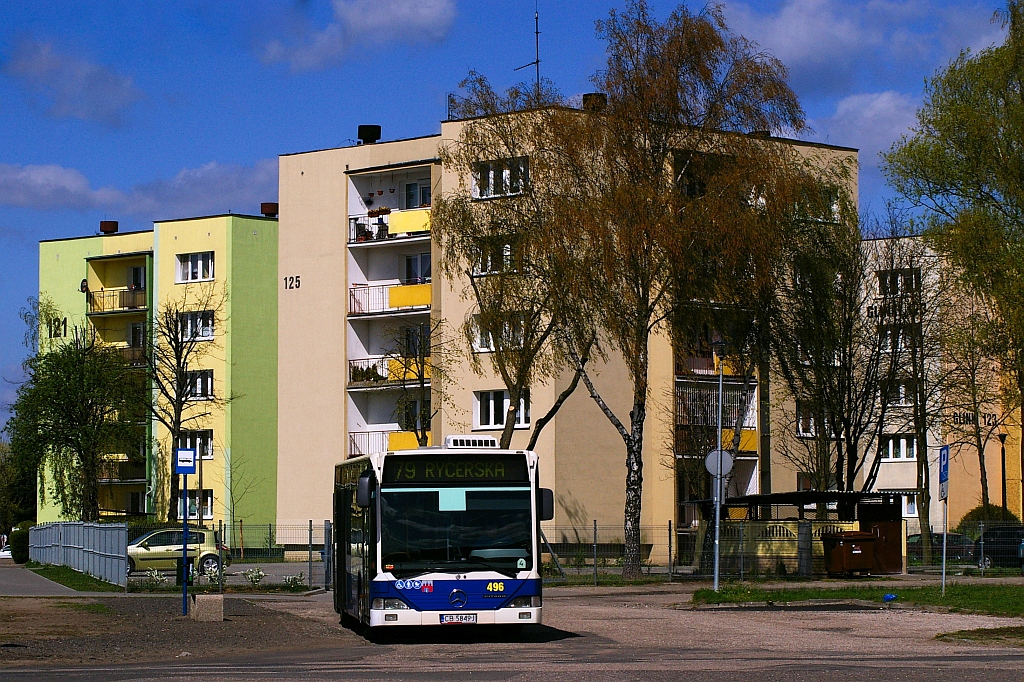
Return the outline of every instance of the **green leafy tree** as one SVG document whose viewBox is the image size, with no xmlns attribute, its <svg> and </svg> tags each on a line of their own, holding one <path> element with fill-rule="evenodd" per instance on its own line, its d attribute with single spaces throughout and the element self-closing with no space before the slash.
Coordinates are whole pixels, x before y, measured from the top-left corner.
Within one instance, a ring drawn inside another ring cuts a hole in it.
<svg viewBox="0 0 1024 682">
<path fill-rule="evenodd" d="M 40 475 L 40 497 L 43 501 L 47 492 L 55 497 L 65 516 L 90 521 L 99 520 L 99 479 L 103 476 L 105 459 L 113 454 L 139 455 L 144 432 L 145 403 L 144 374 L 128 365 L 120 350 L 100 344 L 92 333 L 75 328 L 66 340 L 57 343 L 47 352 L 34 356 L 26 362 L 27 380 L 19 387 L 8 432 L 12 440 L 12 449 L 38 458 Z M 51 476 L 47 482 L 42 474 L 47 469 Z"/>
<path fill-rule="evenodd" d="M 1010 0 L 1003 16 L 1008 31 L 1003 43 L 976 53 L 966 50 L 928 82 L 915 129 L 897 143 L 885 157 L 884 171 L 892 185 L 915 207 L 922 210 L 927 236 L 962 274 L 965 281 L 990 304 L 998 323 L 991 328 L 993 345 L 1001 348 L 1002 369 L 1014 379 L 1018 405 L 1024 390 L 1024 155 L 1024 5 L 1017 0 Z"/>
</svg>

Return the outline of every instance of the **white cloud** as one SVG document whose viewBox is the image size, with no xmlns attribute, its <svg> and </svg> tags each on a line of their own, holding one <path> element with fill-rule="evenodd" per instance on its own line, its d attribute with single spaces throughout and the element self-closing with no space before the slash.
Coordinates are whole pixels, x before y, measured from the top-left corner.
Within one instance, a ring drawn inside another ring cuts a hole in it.
<svg viewBox="0 0 1024 682">
<path fill-rule="evenodd" d="M 780 58 L 790 70 L 793 87 L 803 95 L 833 95 L 849 91 L 873 79 L 897 84 L 902 88 L 919 86 L 921 70 L 928 74 L 944 65 L 965 46 L 976 50 L 1001 40 L 1003 29 L 992 21 L 994 4 L 986 0 L 967 0 L 963 2 L 939 0 L 783 0 L 775 12 L 764 12 L 747 3 L 728 2 L 726 12 L 731 27 Z"/>
<path fill-rule="evenodd" d="M 228 212 L 255 212 L 261 202 L 275 200 L 277 196 L 278 164 L 276 159 L 263 159 L 250 166 L 212 162 L 197 168 L 183 169 L 173 179 L 156 181 L 136 186 L 126 195 L 123 206 L 127 212 L 157 219 L 165 219 Z"/>
<path fill-rule="evenodd" d="M 122 198 L 120 192 L 111 188 L 93 189 L 85 176 L 77 170 L 55 165 L 28 165 L 0 164 L 0 205 L 39 209 L 70 209 L 85 210 L 105 207 L 119 202 Z"/>
<path fill-rule="evenodd" d="M 0 205 L 46 210 L 88 210 L 101 209 L 113 213 L 120 211 L 150 220 L 176 218 L 233 211 L 254 213 L 261 202 L 275 200 L 277 193 L 277 159 L 263 159 L 250 166 L 212 162 L 197 168 L 183 169 L 172 178 L 137 185 L 126 191 L 108 187 L 94 189 L 86 176 L 78 170 L 55 165 L 27 166 L 0 164 Z"/>
<path fill-rule="evenodd" d="M 34 94 L 40 94 L 47 103 L 47 113 L 56 118 L 74 118 L 101 123 L 115 127 L 120 125 L 127 110 L 143 97 L 143 93 L 134 85 L 132 77 L 119 74 L 107 67 L 60 51 L 52 44 L 24 38 L 15 48 L 11 56 L 3 66 L 2 72 L 19 81 L 25 89 Z"/>
<path fill-rule="evenodd" d="M 454 0 L 332 0 L 333 16 L 331 22 L 321 29 L 314 29 L 306 22 L 300 22 L 303 26 L 295 40 L 273 39 L 263 45 L 262 60 L 267 63 L 287 63 L 294 72 L 323 69 L 337 62 L 355 45 L 397 42 L 435 42 L 443 39 L 450 29 L 456 13 Z"/>
<path fill-rule="evenodd" d="M 863 93 L 849 96 L 839 101 L 832 116 L 816 123 L 815 127 L 832 142 L 846 146 L 853 146 L 860 149 L 860 162 L 863 167 L 877 167 L 879 163 L 879 153 L 890 150 L 892 144 L 909 131 L 916 121 L 916 110 L 920 103 L 916 97 L 894 91 L 886 91 L 874 93 Z"/>
</svg>

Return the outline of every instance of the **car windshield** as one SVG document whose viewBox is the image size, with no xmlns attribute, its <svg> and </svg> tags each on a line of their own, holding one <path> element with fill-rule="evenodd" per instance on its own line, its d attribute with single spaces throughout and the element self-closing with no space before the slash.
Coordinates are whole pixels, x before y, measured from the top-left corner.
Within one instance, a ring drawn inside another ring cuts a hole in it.
<svg viewBox="0 0 1024 682">
<path fill-rule="evenodd" d="M 436 571 L 494 570 L 512 576 L 519 570 L 527 570 L 533 567 L 531 496 L 530 487 L 459 487 L 383 489 L 381 495 L 382 562 L 385 569 L 398 577 Z"/>
</svg>

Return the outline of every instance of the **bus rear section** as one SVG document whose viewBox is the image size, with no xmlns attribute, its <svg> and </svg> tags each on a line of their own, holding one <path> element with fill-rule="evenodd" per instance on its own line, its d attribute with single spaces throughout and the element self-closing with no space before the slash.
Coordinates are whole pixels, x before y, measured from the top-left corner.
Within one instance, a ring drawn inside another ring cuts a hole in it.
<svg viewBox="0 0 1024 682">
<path fill-rule="evenodd" d="M 553 517 L 552 491 L 538 488 L 538 458 L 534 452 L 452 447 L 459 439 L 449 436 L 445 447 L 376 454 L 344 462 L 336 470 L 335 506 L 337 573 L 334 604 L 344 623 L 372 627 L 428 625 L 500 625 L 512 628 L 542 622 L 539 522 Z M 459 437 L 479 444 L 480 438 Z"/>
</svg>

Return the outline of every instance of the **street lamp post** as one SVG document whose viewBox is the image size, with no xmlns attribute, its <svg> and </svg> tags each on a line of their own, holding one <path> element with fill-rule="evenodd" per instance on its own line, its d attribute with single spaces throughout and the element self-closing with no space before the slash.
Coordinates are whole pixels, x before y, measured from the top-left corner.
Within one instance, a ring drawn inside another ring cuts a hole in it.
<svg viewBox="0 0 1024 682">
<path fill-rule="evenodd" d="M 723 384 L 724 365 L 722 357 L 724 350 L 724 344 L 720 341 L 714 344 L 714 350 L 718 364 L 719 375 L 717 415 L 717 449 L 716 453 L 717 459 L 717 467 L 714 479 L 715 531 L 714 542 L 714 572 L 713 587 L 715 592 L 719 592 L 720 576 L 720 541 L 721 519 L 721 508 L 723 493 L 722 487 L 723 475 L 722 430 Z"/>
<path fill-rule="evenodd" d="M 1002 475 L 1001 488 L 1003 515 L 1004 521 L 1008 516 L 1007 493 L 1007 481 L 1006 454 L 1005 441 L 1006 443 L 1007 433 L 1000 433 L 998 436 L 1001 446 L 1001 467 Z"/>
</svg>

